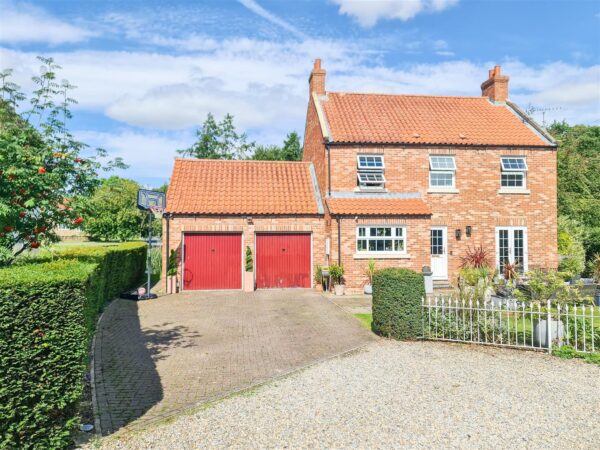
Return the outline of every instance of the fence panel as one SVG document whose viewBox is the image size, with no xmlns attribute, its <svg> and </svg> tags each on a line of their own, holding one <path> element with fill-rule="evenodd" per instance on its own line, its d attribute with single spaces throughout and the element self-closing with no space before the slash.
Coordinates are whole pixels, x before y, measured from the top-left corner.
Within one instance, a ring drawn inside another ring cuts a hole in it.
<svg viewBox="0 0 600 450">
<path fill-rule="evenodd" d="M 600 346 L 600 307 L 592 305 L 563 305 L 549 301 L 544 304 L 537 302 L 520 302 L 514 299 L 495 299 L 491 301 L 469 300 L 448 296 L 436 296 L 422 299 L 423 312 L 422 317 L 423 339 L 491 345 L 547 351 L 551 352 L 553 346 L 558 347 L 569 345 L 579 352 L 595 352 Z"/>
</svg>

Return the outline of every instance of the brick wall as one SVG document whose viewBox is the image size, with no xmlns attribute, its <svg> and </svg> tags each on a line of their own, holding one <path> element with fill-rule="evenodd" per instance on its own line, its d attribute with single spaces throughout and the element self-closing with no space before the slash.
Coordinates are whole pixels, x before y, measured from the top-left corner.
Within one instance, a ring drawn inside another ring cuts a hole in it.
<svg viewBox="0 0 600 450">
<path fill-rule="evenodd" d="M 423 248 L 422 252 L 409 251 L 416 261 L 388 260 L 384 264 L 420 269 L 422 265 L 429 265 L 429 229 L 435 225 L 448 227 L 449 279 L 454 282 L 459 269 L 460 256 L 465 254 L 466 248 L 481 245 L 489 251 L 491 257 L 495 259 L 495 226 L 525 226 L 528 230 L 528 256 L 529 267 L 556 268 L 558 264 L 557 247 L 557 190 L 556 151 L 535 149 L 507 149 L 371 147 L 363 148 L 357 146 L 335 147 L 331 151 L 331 180 L 333 192 L 352 191 L 356 188 L 356 154 L 369 152 L 384 153 L 386 188 L 391 192 L 419 192 L 433 210 L 431 221 L 417 221 L 413 224 L 424 227 L 422 232 L 409 234 L 409 246 L 414 249 L 417 244 Z M 454 154 L 457 166 L 456 179 L 457 194 L 438 194 L 428 193 L 429 179 L 429 154 Z M 527 184 L 530 194 L 500 194 L 500 157 L 512 155 L 526 156 L 528 165 Z M 351 273 L 348 279 L 350 288 L 358 288 L 356 276 L 364 262 L 353 260 L 356 222 L 345 219 L 342 231 L 342 248 L 344 265 Z M 337 247 L 337 237 L 333 238 L 333 233 L 337 233 L 335 219 L 332 225 L 332 241 Z M 462 240 L 455 240 L 454 229 L 462 229 Z M 473 230 L 471 238 L 465 237 L 465 228 L 469 224 Z M 337 259 L 337 250 L 331 254 Z"/>
<path fill-rule="evenodd" d="M 279 216 L 254 216 L 250 225 L 244 216 L 175 216 L 170 220 L 169 243 L 169 249 L 167 249 L 166 228 L 166 219 L 163 219 L 163 273 L 166 273 L 167 256 L 171 249 L 175 249 L 178 256 L 178 279 L 181 280 L 181 255 L 182 233 L 189 232 L 242 232 L 244 250 L 249 245 L 254 250 L 254 238 L 256 232 L 312 232 L 313 265 L 325 265 L 325 234 L 324 230 L 325 224 L 322 217 L 312 216 L 285 217 Z M 166 288 L 166 279 L 163 279 L 163 284 Z"/>
<path fill-rule="evenodd" d="M 327 194 L 327 162 L 326 149 L 323 143 L 323 137 L 315 105 L 312 96 L 310 96 L 307 113 L 303 147 L 303 160 L 312 162 L 314 166 L 322 197 Z"/>
<path fill-rule="evenodd" d="M 412 218 L 405 219 L 401 218 L 379 217 L 360 217 L 356 219 L 352 217 L 341 217 L 340 222 L 341 250 L 341 259 L 345 272 L 344 278 L 348 292 L 362 292 L 363 286 L 368 280 L 364 273 L 370 258 L 358 257 L 356 253 L 356 228 L 360 225 L 388 225 L 393 226 L 402 225 L 406 227 L 407 241 L 407 255 L 400 259 L 378 258 L 373 258 L 376 262 L 376 267 L 380 269 L 390 267 L 402 267 L 420 271 L 424 265 L 429 265 L 430 251 L 428 243 L 430 222 L 428 217 Z M 338 219 L 333 217 L 331 225 L 331 254 L 332 262 L 338 263 Z M 427 245 L 420 245 L 423 241 Z"/>
</svg>

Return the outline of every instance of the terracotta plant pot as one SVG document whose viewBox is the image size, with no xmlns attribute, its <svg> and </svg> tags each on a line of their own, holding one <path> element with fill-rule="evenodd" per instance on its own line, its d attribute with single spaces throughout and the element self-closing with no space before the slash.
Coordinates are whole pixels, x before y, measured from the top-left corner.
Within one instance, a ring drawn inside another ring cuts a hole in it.
<svg viewBox="0 0 600 450">
<path fill-rule="evenodd" d="M 244 277 L 244 291 L 247 292 L 253 292 L 255 288 L 254 283 L 254 273 L 252 272 L 245 272 Z"/>
</svg>

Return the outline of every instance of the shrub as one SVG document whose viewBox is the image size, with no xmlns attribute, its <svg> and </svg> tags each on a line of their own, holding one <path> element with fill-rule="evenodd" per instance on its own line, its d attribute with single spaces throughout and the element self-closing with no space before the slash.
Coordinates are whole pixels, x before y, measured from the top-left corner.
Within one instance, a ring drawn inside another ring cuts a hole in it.
<svg viewBox="0 0 600 450">
<path fill-rule="evenodd" d="M 81 395 L 89 345 L 98 313 L 110 299 L 139 280 L 144 272 L 146 249 L 143 243 L 129 243 L 115 246 L 71 249 L 60 252 L 60 259 L 44 253 L 36 263 L 23 264 L 0 270 L 0 448 L 46 448 L 51 449 L 64 448 L 70 445 L 70 434 L 77 422 L 76 409 Z"/>
<path fill-rule="evenodd" d="M 422 314 L 421 301 L 425 294 L 423 275 L 408 269 L 392 268 L 386 268 L 375 272 L 373 276 L 373 319 L 372 328 L 374 332 L 383 336 L 406 340 L 415 339 L 420 335 L 422 324 L 421 320 Z"/>
<path fill-rule="evenodd" d="M 334 264 L 332 264 L 329 268 L 330 277 L 332 281 L 333 284 L 342 284 L 343 282 L 344 269 L 342 265 Z"/>
<path fill-rule="evenodd" d="M 249 245 L 246 247 L 245 262 L 245 271 L 248 272 L 252 272 L 253 270 L 253 260 L 252 251 Z"/>
<path fill-rule="evenodd" d="M 177 259 L 176 250 L 172 249 L 169 256 L 168 260 L 167 271 L 167 276 L 176 276 L 177 274 Z"/>
<path fill-rule="evenodd" d="M 480 246 L 473 249 L 469 247 L 466 252 L 465 256 L 460 256 L 461 263 L 460 267 L 464 269 L 488 269 L 492 266 L 489 257 L 489 253 Z"/>
</svg>

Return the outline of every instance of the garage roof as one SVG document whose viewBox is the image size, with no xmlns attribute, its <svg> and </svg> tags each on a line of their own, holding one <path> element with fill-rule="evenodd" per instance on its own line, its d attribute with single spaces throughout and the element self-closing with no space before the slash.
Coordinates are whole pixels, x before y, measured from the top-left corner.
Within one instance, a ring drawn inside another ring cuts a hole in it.
<svg viewBox="0 0 600 450">
<path fill-rule="evenodd" d="M 312 163 L 303 162 L 217 160 L 189 159 L 177 158 L 175 163 L 167 195 L 166 212 L 185 214 L 210 214 L 225 215 L 257 214 L 274 215 L 301 214 L 323 214 L 323 207 Z"/>
</svg>

